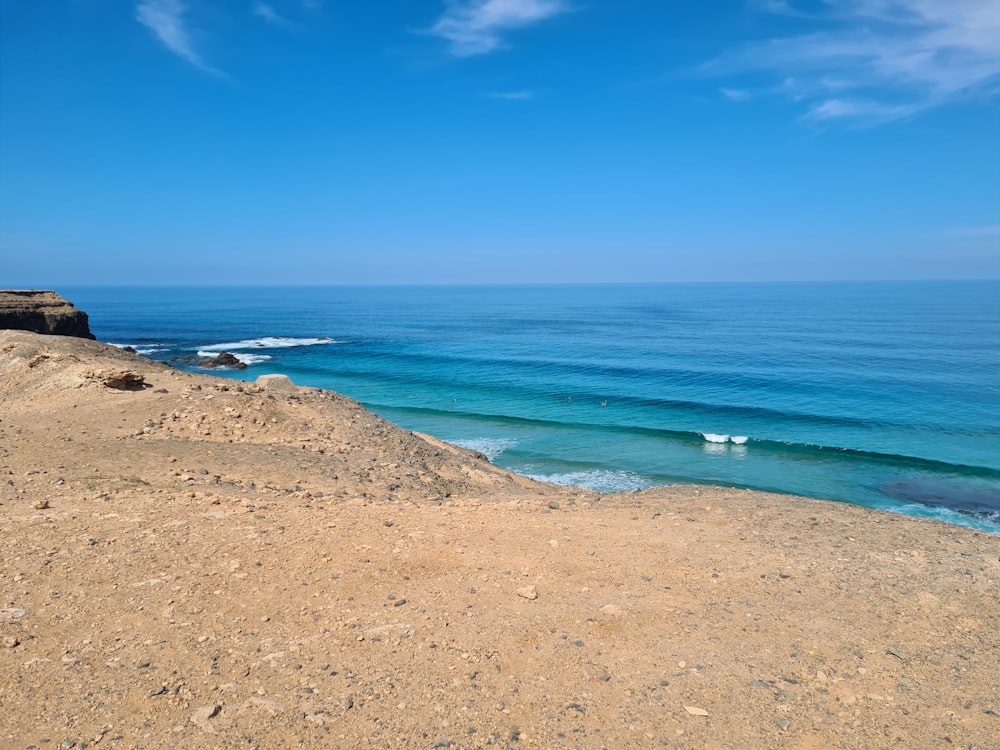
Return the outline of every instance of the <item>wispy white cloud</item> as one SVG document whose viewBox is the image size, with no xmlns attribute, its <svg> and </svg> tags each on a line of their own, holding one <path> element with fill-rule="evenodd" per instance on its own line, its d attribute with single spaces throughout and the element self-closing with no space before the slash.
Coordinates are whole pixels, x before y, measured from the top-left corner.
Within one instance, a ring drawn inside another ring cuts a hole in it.
<svg viewBox="0 0 1000 750">
<path fill-rule="evenodd" d="M 291 21 L 276 11 L 274 7 L 266 3 L 258 1 L 255 4 L 252 11 L 254 15 L 259 17 L 268 23 L 277 26 L 287 28 L 293 25 Z"/>
<path fill-rule="evenodd" d="M 503 35 L 512 30 L 532 25 L 569 11 L 570 7 L 566 0 L 448 0 L 448 7 L 440 19 L 429 29 L 429 33 L 439 36 L 449 41 L 453 55 L 464 57 L 488 53 L 504 47 Z"/>
<path fill-rule="evenodd" d="M 732 101 L 739 102 L 744 102 L 750 100 L 752 97 L 751 93 L 745 90 L 722 87 L 719 90 L 721 94 Z"/>
<path fill-rule="evenodd" d="M 879 122 L 896 119 L 972 95 L 992 97 L 1000 93 L 1000 0 L 822 0 L 822 13 L 807 16 L 817 29 L 809 34 L 772 38 L 729 50 L 703 67 L 704 73 L 727 76 L 771 71 L 781 82 L 769 89 L 803 103 L 808 120 L 852 119 L 856 121 Z M 757 4 L 757 9 L 786 14 L 799 12 L 794 0 L 769 0 Z"/>
<path fill-rule="evenodd" d="M 221 72 L 207 64 L 195 49 L 190 31 L 184 20 L 185 6 L 178 0 L 140 0 L 135 5 L 137 21 L 148 28 L 170 51 L 192 64 L 204 70 L 217 74 Z"/>
<path fill-rule="evenodd" d="M 802 16 L 806 15 L 792 5 L 792 0 L 752 0 L 752 5 L 755 9 L 766 12 L 775 14 L 793 16 Z"/>
<path fill-rule="evenodd" d="M 899 119 L 917 112 L 920 108 L 914 105 L 896 105 L 886 104 L 869 99 L 859 98 L 848 99 L 828 98 L 811 105 L 806 115 L 806 119 L 816 122 L 828 121 L 849 118 L 875 124 Z"/>
<path fill-rule="evenodd" d="M 521 91 L 499 92 L 487 92 L 485 95 L 490 98 L 511 101 L 523 101 L 533 99 L 535 96 L 534 92 L 529 90 L 519 90 Z"/>
</svg>

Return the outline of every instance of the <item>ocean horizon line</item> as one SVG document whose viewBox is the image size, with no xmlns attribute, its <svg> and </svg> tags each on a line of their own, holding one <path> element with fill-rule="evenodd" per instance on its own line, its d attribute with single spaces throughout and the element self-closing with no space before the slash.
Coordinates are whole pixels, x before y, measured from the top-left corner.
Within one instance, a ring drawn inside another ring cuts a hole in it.
<svg viewBox="0 0 1000 750">
<path fill-rule="evenodd" d="M 374 288 L 378 289 L 453 288 L 510 288 L 514 289 L 556 287 L 562 288 L 571 287 L 581 288 L 594 287 L 612 288 L 616 287 L 713 286 L 753 287 L 776 286 L 829 286 L 920 285 L 986 285 L 1000 283 L 999 276 L 994 278 L 914 279 L 806 279 L 744 280 L 678 280 L 656 281 L 433 281 L 417 282 L 291 282 L 271 283 L 249 282 L 198 282 L 154 283 L 138 282 L 15 284 L 4 287 L 15 290 L 54 289 L 187 289 L 195 288 L 216 289 L 341 289 Z"/>
</svg>

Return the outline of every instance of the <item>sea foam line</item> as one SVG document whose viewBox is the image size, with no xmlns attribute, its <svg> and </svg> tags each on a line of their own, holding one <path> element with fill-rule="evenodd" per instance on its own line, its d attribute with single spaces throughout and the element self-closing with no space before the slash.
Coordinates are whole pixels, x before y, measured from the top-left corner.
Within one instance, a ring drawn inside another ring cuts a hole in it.
<svg viewBox="0 0 1000 750">
<path fill-rule="evenodd" d="M 261 348 L 288 348 L 304 346 L 324 345 L 337 343 L 334 339 L 326 337 L 313 338 L 265 337 L 234 342 L 210 345 L 198 348 L 202 351 L 217 353 L 221 351 Z"/>
<path fill-rule="evenodd" d="M 506 450 L 517 445 L 517 440 L 510 438 L 488 438 L 484 437 L 480 438 L 450 441 L 455 445 L 484 454 L 492 462 L 501 454 Z"/>
<path fill-rule="evenodd" d="M 632 472 L 597 469 L 593 470 L 547 474 L 526 474 L 527 477 L 539 481 L 566 486 L 582 487 L 601 492 L 615 493 L 649 488 L 653 484 L 645 478 Z"/>
<path fill-rule="evenodd" d="M 144 345 L 122 344 L 111 342 L 108 344 L 120 349 L 130 349 L 141 355 L 146 356 L 158 353 L 164 350 L 164 347 L 157 345 Z"/>
<path fill-rule="evenodd" d="M 228 350 L 201 349 L 196 353 L 201 357 L 216 357 L 220 351 L 226 351 L 231 354 L 244 364 L 250 365 L 266 361 L 272 359 L 272 355 L 247 353 L 238 351 L 232 352 L 228 352 Z"/>
</svg>

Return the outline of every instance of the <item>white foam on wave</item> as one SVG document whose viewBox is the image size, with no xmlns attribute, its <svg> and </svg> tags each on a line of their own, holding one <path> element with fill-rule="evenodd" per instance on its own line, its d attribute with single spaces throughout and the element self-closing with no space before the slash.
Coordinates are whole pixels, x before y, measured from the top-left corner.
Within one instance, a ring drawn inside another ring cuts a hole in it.
<svg viewBox="0 0 1000 750">
<path fill-rule="evenodd" d="M 246 349 L 288 348 L 306 346 L 334 344 L 335 340 L 327 337 L 313 338 L 267 337 L 234 342 L 210 345 L 200 348 L 199 355 L 203 351 L 211 353 L 217 353 L 221 351 L 233 352 Z"/>
<path fill-rule="evenodd" d="M 919 503 L 893 503 L 877 506 L 882 509 L 900 513 L 907 515 L 944 521 L 953 525 L 964 526 L 995 535 L 1000 535 L 1000 515 L 987 517 L 963 513 L 942 506 L 926 505 Z"/>
<path fill-rule="evenodd" d="M 254 354 L 236 351 L 237 352 L 230 352 L 227 350 L 202 349 L 197 352 L 198 356 L 203 357 L 215 357 L 222 351 L 226 351 L 231 354 L 244 364 L 251 365 L 272 359 L 271 355 L 261 354 Z"/>
<path fill-rule="evenodd" d="M 163 347 L 156 345 L 144 345 L 122 344 L 111 342 L 107 342 L 112 346 L 122 349 L 132 349 L 138 354 L 145 356 L 155 354 L 163 350 Z"/>
<path fill-rule="evenodd" d="M 272 359 L 271 355 L 253 354 L 237 352 L 233 355 L 239 360 L 248 366 Z"/>
<path fill-rule="evenodd" d="M 594 469 L 596 470 L 549 474 L 527 474 L 528 478 L 550 483 L 566 486 L 584 487 L 595 491 L 613 493 L 645 489 L 651 486 L 650 482 L 641 476 L 631 472 Z"/>
<path fill-rule="evenodd" d="M 742 445 L 746 444 L 749 438 L 746 436 L 731 436 L 727 434 L 701 433 L 703 437 L 708 443 L 722 444 L 730 442 L 736 445 Z"/>
<path fill-rule="evenodd" d="M 509 438 L 484 438 L 478 438 L 452 441 L 454 445 L 486 455 L 489 460 L 493 461 L 506 450 L 517 445 L 517 440 Z"/>
</svg>

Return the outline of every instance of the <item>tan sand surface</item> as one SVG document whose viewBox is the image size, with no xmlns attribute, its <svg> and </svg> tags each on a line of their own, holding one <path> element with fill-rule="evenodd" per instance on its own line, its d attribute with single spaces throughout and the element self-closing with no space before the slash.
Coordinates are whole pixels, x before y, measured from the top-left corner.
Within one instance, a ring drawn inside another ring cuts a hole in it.
<svg viewBox="0 0 1000 750">
<path fill-rule="evenodd" d="M 343 396 L 308 388 L 268 387 L 185 373 L 91 341 L 0 330 L 0 748 L 862 748 L 1000 748 L 1000 538 L 971 530 L 834 503 L 721 488 L 678 486 L 619 496 L 538 484 L 493 467 L 482 456 L 397 428 Z"/>
</svg>

